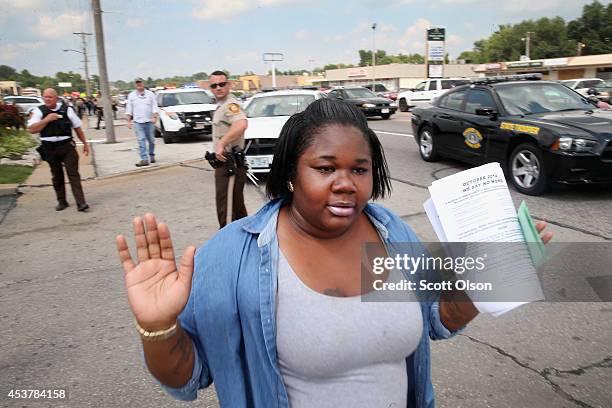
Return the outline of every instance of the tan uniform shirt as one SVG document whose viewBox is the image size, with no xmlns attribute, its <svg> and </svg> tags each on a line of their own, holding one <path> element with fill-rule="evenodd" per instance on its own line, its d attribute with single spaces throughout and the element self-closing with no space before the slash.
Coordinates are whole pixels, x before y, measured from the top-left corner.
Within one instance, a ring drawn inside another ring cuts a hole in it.
<svg viewBox="0 0 612 408">
<path fill-rule="evenodd" d="M 225 100 L 220 103 L 213 116 L 213 148 L 216 150 L 217 143 L 229 130 L 232 124 L 238 120 L 242 120 L 247 118 L 238 101 L 229 95 Z M 227 151 L 231 151 L 232 147 L 237 146 L 241 148 L 245 147 L 244 134 L 239 139 L 232 142 L 224 149 Z"/>
</svg>

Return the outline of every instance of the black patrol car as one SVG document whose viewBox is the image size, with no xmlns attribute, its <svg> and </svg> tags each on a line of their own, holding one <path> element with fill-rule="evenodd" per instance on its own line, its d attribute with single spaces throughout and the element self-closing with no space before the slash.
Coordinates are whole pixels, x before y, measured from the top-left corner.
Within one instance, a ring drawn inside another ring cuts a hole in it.
<svg viewBox="0 0 612 408">
<path fill-rule="evenodd" d="M 375 116 L 381 116 L 384 120 L 388 119 L 396 112 L 397 107 L 391 104 L 391 100 L 377 95 L 370 90 L 364 87 L 339 87 L 334 89 L 333 89 L 327 94 L 328 98 L 339 99 L 343 100 L 356 106 L 368 117 Z"/>
<path fill-rule="evenodd" d="M 500 77 L 479 78 L 468 84 L 450 90 L 436 99 L 430 107 L 414 108 L 411 121 L 414 135 L 422 158 L 426 161 L 434 161 L 441 157 L 453 158 L 476 165 L 495 161 L 499 162 L 516 189 L 524 194 L 537 195 L 544 193 L 551 184 L 612 183 L 612 111 L 598 109 L 593 101 L 558 83 L 540 80 L 542 75 L 515 75 Z"/>
</svg>

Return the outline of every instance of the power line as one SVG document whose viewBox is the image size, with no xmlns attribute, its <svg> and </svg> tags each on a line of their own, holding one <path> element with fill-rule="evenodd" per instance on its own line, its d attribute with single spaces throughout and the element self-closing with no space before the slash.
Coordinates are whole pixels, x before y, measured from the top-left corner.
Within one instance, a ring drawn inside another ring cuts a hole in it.
<svg viewBox="0 0 612 408">
<path fill-rule="evenodd" d="M 89 77 L 88 57 L 87 48 L 87 42 L 86 38 L 93 35 L 92 33 L 84 32 L 74 32 L 74 34 L 81 37 L 81 41 L 82 53 L 84 57 L 84 67 L 85 73 L 86 91 L 87 95 L 91 95 L 91 89 Z"/>
</svg>

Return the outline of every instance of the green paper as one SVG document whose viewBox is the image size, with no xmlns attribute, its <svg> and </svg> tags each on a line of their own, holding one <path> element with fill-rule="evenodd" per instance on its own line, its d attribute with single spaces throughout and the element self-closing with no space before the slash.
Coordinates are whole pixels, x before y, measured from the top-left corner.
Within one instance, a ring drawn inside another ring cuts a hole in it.
<svg viewBox="0 0 612 408">
<path fill-rule="evenodd" d="M 536 267 L 542 264 L 546 259 L 546 250 L 544 244 L 541 239 L 533 220 L 529 213 L 526 203 L 523 200 L 517 212 L 519 222 L 533 262 Z"/>
</svg>

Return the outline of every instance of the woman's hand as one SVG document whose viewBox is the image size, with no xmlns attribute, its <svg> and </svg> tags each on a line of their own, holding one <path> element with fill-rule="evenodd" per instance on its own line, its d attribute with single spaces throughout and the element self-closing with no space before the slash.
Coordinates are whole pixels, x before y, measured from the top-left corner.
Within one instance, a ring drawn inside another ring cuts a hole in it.
<svg viewBox="0 0 612 408">
<path fill-rule="evenodd" d="M 553 233 L 549 231 L 550 232 L 543 232 L 547 225 L 546 221 L 538 221 L 536 224 L 536 228 L 544 244 L 548 244 L 551 240 L 553 237 Z"/>
<path fill-rule="evenodd" d="M 147 331 L 157 331 L 171 327 L 186 304 L 189 297 L 194 266 L 195 246 L 190 246 L 185 249 L 178 270 L 175 260 L 174 252 L 169 230 L 166 224 L 162 223 L 158 224 L 153 214 L 147 213 L 143 219 L 138 217 L 133 220 L 133 224 L 138 260 L 138 264 L 133 263 L 125 237 L 119 234 L 116 239 L 120 260 L 124 269 L 129 304 L 139 325 Z"/>
</svg>

